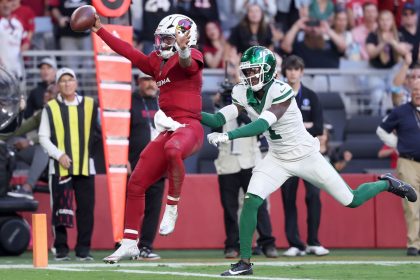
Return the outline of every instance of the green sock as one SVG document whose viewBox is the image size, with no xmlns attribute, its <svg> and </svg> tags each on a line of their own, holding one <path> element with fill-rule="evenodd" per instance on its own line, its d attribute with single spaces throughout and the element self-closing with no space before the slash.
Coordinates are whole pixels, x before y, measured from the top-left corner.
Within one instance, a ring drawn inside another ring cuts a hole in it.
<svg viewBox="0 0 420 280">
<path fill-rule="evenodd" d="M 240 218 L 240 254 L 242 259 L 250 259 L 252 254 L 252 241 L 256 226 L 257 222 L 257 215 L 259 207 L 263 204 L 263 199 L 253 194 L 246 193 L 245 196 L 243 207 Z"/>
<path fill-rule="evenodd" d="M 361 185 L 356 189 L 351 191 L 353 192 L 354 197 L 352 201 L 347 207 L 354 208 L 355 208 L 361 205 L 368 200 L 372 198 L 381 192 L 388 190 L 389 184 L 388 186 L 388 182 L 384 180 L 369 183 L 365 183 Z"/>
</svg>

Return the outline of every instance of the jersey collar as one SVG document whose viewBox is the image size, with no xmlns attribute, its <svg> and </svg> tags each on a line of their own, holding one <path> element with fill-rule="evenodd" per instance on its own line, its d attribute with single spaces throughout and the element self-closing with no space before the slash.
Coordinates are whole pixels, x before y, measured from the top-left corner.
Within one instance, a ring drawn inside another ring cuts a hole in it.
<svg viewBox="0 0 420 280">
<path fill-rule="evenodd" d="M 263 97 L 261 101 L 261 103 L 255 96 L 255 94 L 249 86 L 247 89 L 247 94 L 246 92 L 247 98 L 247 102 L 256 112 L 260 114 L 262 111 L 264 107 L 267 94 L 269 89 L 274 81 L 274 79 L 267 84 L 263 87 L 264 93 Z"/>
</svg>

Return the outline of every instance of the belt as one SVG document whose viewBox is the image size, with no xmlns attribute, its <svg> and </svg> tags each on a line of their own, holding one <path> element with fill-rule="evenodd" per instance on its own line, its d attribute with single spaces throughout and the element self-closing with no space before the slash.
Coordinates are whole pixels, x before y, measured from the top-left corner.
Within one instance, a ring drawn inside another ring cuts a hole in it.
<svg viewBox="0 0 420 280">
<path fill-rule="evenodd" d="M 410 155 L 406 154 L 400 154 L 399 157 L 407 159 L 412 161 L 419 162 L 420 162 L 420 157 L 414 157 Z"/>
</svg>

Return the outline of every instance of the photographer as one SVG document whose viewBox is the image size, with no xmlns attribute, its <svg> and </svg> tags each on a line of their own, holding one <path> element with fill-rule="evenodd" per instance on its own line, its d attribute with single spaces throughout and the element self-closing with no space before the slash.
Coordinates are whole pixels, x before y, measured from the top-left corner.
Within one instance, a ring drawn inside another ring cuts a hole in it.
<svg viewBox="0 0 420 280">
<path fill-rule="evenodd" d="M 223 143 L 218 146 L 219 152 L 218 157 L 215 161 L 215 165 L 218 176 L 221 200 L 224 213 L 224 220 L 226 236 L 224 253 L 226 258 L 236 258 L 239 254 L 239 238 L 238 215 L 239 204 L 238 199 L 241 188 L 245 194 L 252 174 L 252 170 L 261 156 L 256 137 L 249 137 L 235 140 L 228 143 Z M 257 229 L 259 236 L 257 240 L 258 247 L 260 247 L 267 258 L 275 258 L 279 256 L 275 246 L 275 239 L 272 235 L 272 228 L 266 202 L 265 200 L 258 212 L 258 218 Z M 234 86 L 226 80 L 222 85 L 221 93 L 217 93 L 215 103 L 217 107 L 223 107 L 232 103 L 231 91 Z M 237 119 L 226 123 L 222 129 L 224 132 L 234 129 L 250 122 L 249 118 L 245 113 L 241 113 Z"/>
<path fill-rule="evenodd" d="M 288 54 L 294 54 L 301 57 L 304 60 L 306 68 L 338 68 L 340 57 L 343 56 L 346 50 L 346 43 L 343 37 L 337 34 L 329 25 L 327 21 L 321 21 L 304 17 L 300 18 L 286 34 L 282 42 L 281 48 Z"/>
</svg>

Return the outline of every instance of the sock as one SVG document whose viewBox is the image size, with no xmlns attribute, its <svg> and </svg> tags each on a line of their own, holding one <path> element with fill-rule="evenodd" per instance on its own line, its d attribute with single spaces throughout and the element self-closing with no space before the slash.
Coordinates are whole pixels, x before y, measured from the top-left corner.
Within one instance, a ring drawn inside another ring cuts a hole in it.
<svg viewBox="0 0 420 280">
<path fill-rule="evenodd" d="M 254 233 L 256 228 L 257 220 L 257 215 L 259 207 L 263 204 L 263 199 L 253 194 L 246 193 L 244 200 L 244 204 L 240 218 L 240 251 L 241 259 L 250 259 L 252 254 L 252 241 Z"/>
<path fill-rule="evenodd" d="M 356 190 L 352 190 L 354 197 L 352 201 L 347 207 L 354 208 L 358 207 L 368 200 L 374 197 L 378 194 L 384 191 L 388 190 L 389 185 L 387 181 L 382 180 L 380 181 L 368 183 L 365 183 L 359 186 Z"/>
</svg>

